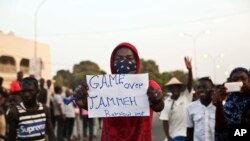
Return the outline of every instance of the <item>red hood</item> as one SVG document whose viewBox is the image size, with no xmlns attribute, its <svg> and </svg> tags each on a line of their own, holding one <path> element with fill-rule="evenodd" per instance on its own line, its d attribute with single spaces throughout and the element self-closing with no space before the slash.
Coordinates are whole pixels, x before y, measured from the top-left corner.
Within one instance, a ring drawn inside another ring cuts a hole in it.
<svg viewBox="0 0 250 141">
<path fill-rule="evenodd" d="M 114 72 L 114 65 L 113 67 L 114 62 L 114 58 L 116 50 L 122 47 L 126 47 L 130 48 L 133 52 L 135 56 L 136 64 L 136 73 L 139 73 L 140 67 L 140 60 L 136 47 L 129 43 L 125 42 L 124 42 L 122 43 L 121 43 L 117 46 L 115 47 L 111 55 L 110 62 L 111 73 L 113 74 Z"/>
</svg>

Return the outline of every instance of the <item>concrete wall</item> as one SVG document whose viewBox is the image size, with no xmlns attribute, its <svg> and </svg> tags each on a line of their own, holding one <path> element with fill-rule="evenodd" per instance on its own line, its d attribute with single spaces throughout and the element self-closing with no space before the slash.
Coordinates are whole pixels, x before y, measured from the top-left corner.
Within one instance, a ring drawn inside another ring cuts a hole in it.
<svg viewBox="0 0 250 141">
<path fill-rule="evenodd" d="M 4 87 L 9 88 L 10 82 L 16 79 L 16 73 L 21 70 L 20 63 L 22 59 L 30 59 L 34 57 L 34 41 L 15 36 L 16 35 L 6 34 L 0 32 L 0 57 L 3 56 L 9 56 L 14 58 L 15 62 L 15 66 L 0 64 L 0 76 L 4 78 Z M 37 42 L 37 57 L 41 59 L 43 63 L 42 76 L 43 78 L 48 79 L 52 79 L 51 63 L 51 59 L 50 48 L 47 44 Z M 24 76 L 29 76 L 30 74 L 25 72 Z M 5 71 L 9 69 L 11 71 Z M 14 70 L 12 69 L 17 68 Z"/>
</svg>

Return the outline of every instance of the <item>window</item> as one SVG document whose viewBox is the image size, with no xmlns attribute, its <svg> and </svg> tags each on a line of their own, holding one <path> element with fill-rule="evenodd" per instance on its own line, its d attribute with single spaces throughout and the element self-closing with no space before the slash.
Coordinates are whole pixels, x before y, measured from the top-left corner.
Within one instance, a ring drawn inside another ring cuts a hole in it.
<svg viewBox="0 0 250 141">
<path fill-rule="evenodd" d="M 28 74 L 29 72 L 29 60 L 30 59 L 22 58 L 20 62 L 20 72 L 21 70 L 24 74 Z"/>
<path fill-rule="evenodd" d="M 16 72 L 16 63 L 15 59 L 11 56 L 2 55 L 1 57 L 0 55 L 0 72 L 11 73 Z"/>
</svg>

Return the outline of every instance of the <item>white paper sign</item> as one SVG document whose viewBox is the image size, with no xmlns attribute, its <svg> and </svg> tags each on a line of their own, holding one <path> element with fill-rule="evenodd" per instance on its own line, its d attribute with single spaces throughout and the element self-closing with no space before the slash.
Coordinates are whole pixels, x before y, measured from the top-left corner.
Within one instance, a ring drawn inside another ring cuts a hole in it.
<svg viewBox="0 0 250 141">
<path fill-rule="evenodd" d="M 148 74 L 109 74 L 105 75 L 87 75 L 87 83 L 89 87 L 88 107 L 89 117 L 110 117 L 131 116 L 149 116 L 149 105 L 148 98 L 146 93 L 148 88 Z"/>
</svg>

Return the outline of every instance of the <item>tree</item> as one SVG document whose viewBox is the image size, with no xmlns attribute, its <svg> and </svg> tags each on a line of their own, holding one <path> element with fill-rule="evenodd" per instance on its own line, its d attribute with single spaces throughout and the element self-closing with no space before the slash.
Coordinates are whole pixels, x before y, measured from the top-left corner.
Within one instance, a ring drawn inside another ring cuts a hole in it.
<svg viewBox="0 0 250 141">
<path fill-rule="evenodd" d="M 75 64 L 73 68 L 73 74 L 82 74 L 80 73 L 85 74 L 83 73 L 87 74 L 85 73 L 90 74 L 94 74 L 92 75 L 96 74 L 100 74 L 101 70 L 97 64 L 91 61 L 81 61 L 79 64 Z"/>
<path fill-rule="evenodd" d="M 86 75 L 90 75 L 105 74 L 106 72 L 100 69 L 98 65 L 96 63 L 89 61 L 82 61 L 78 64 L 75 64 L 73 67 L 73 71 L 71 74 L 69 71 L 63 70 L 58 71 L 55 77 L 54 78 L 56 82 L 56 85 L 65 86 L 70 88 L 74 88 L 80 84 L 81 83 L 82 83 L 85 78 Z"/>
<path fill-rule="evenodd" d="M 92 75 L 105 74 L 105 71 L 101 70 L 97 64 L 91 61 L 82 61 L 78 64 L 74 65 L 73 70 L 73 80 L 71 84 L 72 84 L 71 87 L 74 88 L 78 85 L 84 80 L 86 75 Z"/>
<path fill-rule="evenodd" d="M 157 82 L 161 84 L 162 80 L 161 82 L 161 76 L 159 71 L 158 66 L 155 62 L 156 61 L 151 60 L 147 60 L 141 59 L 141 73 L 149 73 L 149 79 L 155 80 Z"/>
<path fill-rule="evenodd" d="M 57 73 L 55 77 L 54 75 L 55 85 L 62 86 L 70 87 L 72 79 L 72 75 L 69 70 L 61 70 L 57 71 Z"/>
<path fill-rule="evenodd" d="M 74 88 L 80 84 L 84 79 L 86 75 L 91 75 L 106 74 L 106 72 L 100 69 L 100 67 L 95 63 L 91 61 L 82 61 L 78 64 L 73 65 L 73 72 L 71 73 L 70 71 L 66 70 L 61 70 L 57 72 L 56 76 L 54 76 L 55 82 L 56 80 L 56 85 L 64 86 L 72 88 Z M 149 79 L 155 80 L 164 90 L 164 85 L 174 76 L 178 78 L 182 83 L 186 84 L 187 82 L 187 73 L 181 70 L 179 70 L 168 72 L 159 73 L 159 68 L 155 61 L 153 60 L 147 60 L 141 59 L 141 73 L 149 73 Z"/>
<path fill-rule="evenodd" d="M 161 73 L 159 71 L 158 66 L 154 60 L 147 60 L 141 59 L 141 73 L 149 73 L 149 79 L 155 80 L 158 83 L 163 87 L 173 76 L 177 77 L 179 80 L 185 84 L 186 84 L 187 80 L 187 73 L 183 72 L 185 71 L 178 70 L 169 72 L 165 72 Z"/>
</svg>

